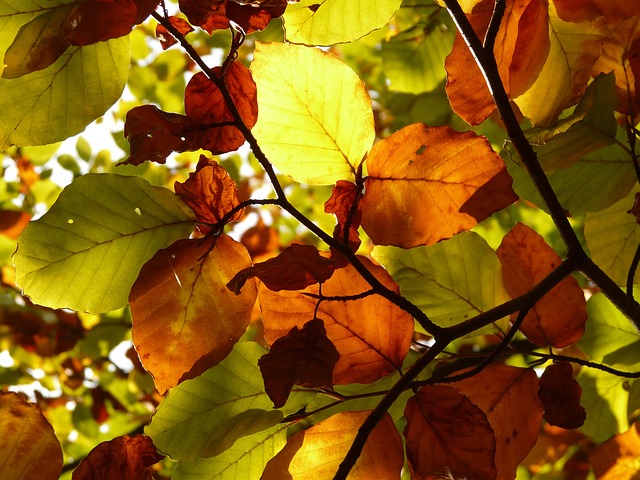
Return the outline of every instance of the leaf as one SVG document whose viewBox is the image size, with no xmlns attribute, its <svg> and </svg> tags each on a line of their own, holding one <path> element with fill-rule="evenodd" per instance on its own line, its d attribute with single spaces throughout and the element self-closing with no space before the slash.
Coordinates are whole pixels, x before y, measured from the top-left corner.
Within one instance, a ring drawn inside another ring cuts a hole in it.
<svg viewBox="0 0 640 480">
<path fill-rule="evenodd" d="M 359 202 L 362 196 L 361 189 L 355 184 L 343 180 L 339 180 L 333 189 L 330 198 L 325 202 L 324 207 L 325 213 L 334 213 L 338 222 L 334 230 L 333 237 L 341 243 L 348 243 L 352 251 L 356 252 L 361 243 L 358 231 L 361 222 L 362 214 Z M 345 229 L 349 230 L 347 235 L 345 235 Z"/>
<path fill-rule="evenodd" d="M 285 36 L 288 42 L 312 45 L 329 45 L 354 41 L 377 29 L 381 28 L 386 25 L 401 5 L 401 0 L 302 0 L 289 6 L 284 14 Z"/>
<path fill-rule="evenodd" d="M 280 408 L 285 405 L 292 387 L 296 384 L 312 388 L 320 388 L 333 389 L 332 374 L 340 355 L 331 341 L 327 338 L 324 323 L 321 319 L 315 318 L 305 323 L 301 330 L 294 326 L 287 335 L 276 340 L 273 344 L 269 352 L 261 357 L 258 363 L 265 383 L 265 390 L 273 402 L 275 408 Z"/>
<path fill-rule="evenodd" d="M 250 257 L 243 246 L 225 235 L 208 239 L 182 239 L 167 248 L 158 251 L 142 268 L 129 297 L 132 315 L 132 339 L 143 365 L 153 376 L 158 391 L 162 393 L 184 380 L 196 377 L 225 358 L 249 325 L 257 293 L 255 283 L 248 285 L 241 295 L 235 295 L 226 289 L 225 285 L 236 271 L 250 264 Z"/>
<path fill-rule="evenodd" d="M 212 457 L 226 451 L 239 439 L 270 428 L 282 421 L 285 415 L 299 411 L 314 394 L 293 391 L 286 408 L 282 410 L 273 410 L 271 401 L 264 391 L 263 381 L 257 363 L 266 350 L 257 344 L 250 342 L 239 342 L 223 361 L 194 379 L 188 380 L 173 388 L 160 404 L 145 430 L 159 450 L 178 460 L 194 460 L 200 457 Z"/>
<path fill-rule="evenodd" d="M 192 24 L 199 26 L 211 34 L 215 30 L 229 28 L 230 21 L 238 25 L 247 34 L 264 29 L 272 19 L 281 16 L 287 5 L 286 0 L 275 0 L 271 2 L 263 2 L 257 1 L 249 2 L 230 0 L 179 0 L 180 9 L 189 19 Z"/>
<path fill-rule="evenodd" d="M 68 48 L 50 67 L 15 79 L 0 78 L 0 111 L 4 112 L 0 118 L 0 151 L 10 146 L 45 145 L 65 139 L 82 131 L 87 125 L 107 111 L 120 97 L 125 85 L 130 64 L 129 38 L 124 37 L 83 47 Z"/>
<path fill-rule="evenodd" d="M 407 457 L 413 478 L 426 479 L 441 476 L 449 476 L 455 478 L 467 477 L 480 480 L 497 478 L 497 471 L 494 459 L 496 451 L 496 436 L 484 413 L 465 396 L 449 386 L 438 385 L 423 387 L 408 401 L 405 411 L 407 422 L 404 432 L 406 441 Z"/>
<path fill-rule="evenodd" d="M 317 283 L 323 283 L 331 277 L 335 269 L 335 264 L 331 259 L 321 256 L 316 247 L 310 245 L 292 244 L 277 256 L 239 271 L 226 286 L 235 293 L 239 294 L 243 286 L 248 279 L 256 277 L 268 288 L 275 291 L 286 290 L 300 290 Z"/>
<path fill-rule="evenodd" d="M 6 210 L 2 209 L 0 212 L 0 234 L 4 235 L 12 239 L 16 239 L 29 222 L 32 217 L 27 212 L 16 210 Z"/>
<path fill-rule="evenodd" d="M 159 24 L 156 27 L 155 35 L 161 43 L 163 50 L 167 49 L 178 42 L 178 41 L 163 25 Z M 182 35 L 184 36 L 194 31 L 194 29 L 189 22 L 180 17 L 170 15 L 169 20 L 174 28 Z"/>
<path fill-rule="evenodd" d="M 504 286 L 502 276 L 502 268 L 496 254 L 478 234 L 471 232 L 464 232 L 454 237 L 428 247 L 417 247 L 410 249 L 376 246 L 371 255 L 384 266 L 398 284 L 402 295 L 417 306 L 436 324 L 443 327 L 450 327 L 505 302 L 510 298 Z M 475 334 L 495 333 L 495 325 L 481 330 Z"/>
<path fill-rule="evenodd" d="M 261 479 L 280 480 L 295 478 L 297 480 L 312 480 L 332 478 L 348 451 L 359 429 L 371 411 L 350 411 L 336 414 L 312 427 L 294 434 L 287 442 L 286 446 L 267 464 Z M 399 478 L 404 462 L 404 458 L 401 438 L 389 414 L 385 413 L 369 436 L 366 443 L 349 476 L 352 480 L 366 480 L 371 479 L 390 480 Z"/>
<path fill-rule="evenodd" d="M 594 473 L 599 480 L 614 480 L 626 478 L 636 478 L 640 472 L 640 466 L 637 461 L 640 455 L 640 423 L 636 422 L 625 432 L 615 436 L 605 442 L 590 452 L 589 457 Z"/>
<path fill-rule="evenodd" d="M 158 453 L 149 437 L 142 435 L 129 436 L 124 435 L 102 443 L 93 448 L 87 457 L 83 459 L 79 465 L 73 472 L 72 478 L 76 480 L 149 480 L 153 478 L 151 472 L 146 468 L 162 460 L 163 456 Z"/>
<path fill-rule="evenodd" d="M 584 91 L 592 69 L 599 56 L 603 38 L 607 35 L 603 18 L 576 23 L 564 21 L 557 17 L 553 3 L 549 3 L 549 31 L 550 49 L 545 62 L 532 85 L 521 95 L 513 98 L 521 111 L 531 122 L 534 126 L 547 126 L 555 122 L 563 109 L 575 104 Z M 546 101 L 539 101 L 542 97 Z"/>
<path fill-rule="evenodd" d="M 30 478 L 36 478 L 44 480 L 57 480 L 62 470 L 63 462 L 62 450 L 52 427 L 38 406 L 28 402 L 22 394 L 0 391 L 0 410 L 2 417 L 0 424 L 0 449 L 2 453 L 0 457 L 0 477 L 4 480 L 18 480 Z"/>
<path fill-rule="evenodd" d="M 634 198 L 638 191 L 636 187 L 630 194 L 610 207 L 601 211 L 587 214 L 585 221 L 584 233 L 587 246 L 592 254 L 592 259 L 619 285 L 626 285 L 629 268 L 634 257 L 637 247 L 640 242 L 640 226 L 635 217 L 627 212 L 635 202 Z M 640 270 L 637 270 L 634 279 L 634 284 L 640 283 Z"/>
<path fill-rule="evenodd" d="M 274 457 L 282 448 L 286 442 L 289 425 L 280 423 L 266 430 L 238 439 L 235 444 L 224 452 L 214 457 L 206 459 L 200 458 L 190 461 L 180 461 L 172 474 L 172 480 L 192 480 L 197 479 L 206 480 L 213 478 L 220 480 L 254 480 L 260 477 L 268 460 Z"/>
<path fill-rule="evenodd" d="M 55 308 L 66 308 L 93 313 L 107 312 L 126 305 L 130 290 L 141 268 L 160 248 L 164 248 L 180 238 L 187 237 L 193 228 L 192 212 L 169 190 L 151 186 L 141 177 L 128 177 L 112 174 L 87 174 L 79 178 L 63 190 L 56 202 L 46 214 L 26 227 L 18 239 L 18 248 L 13 258 L 16 268 L 16 281 L 33 302 Z"/>
<path fill-rule="evenodd" d="M 540 389 L 538 394 L 545 407 L 544 418 L 549 424 L 568 429 L 576 429 L 583 425 L 586 417 L 585 409 L 580 404 L 582 390 L 579 384 L 573 377 L 573 370 L 571 364 L 564 361 L 560 361 L 545 368 L 540 380 Z"/>
<path fill-rule="evenodd" d="M 188 179 L 183 182 L 175 182 L 174 189 L 177 195 L 194 211 L 197 221 L 209 224 L 215 225 L 240 204 L 237 185 L 224 168 L 214 161 L 209 159 L 205 156 L 201 155 L 195 172 L 190 173 Z M 243 213 L 241 209 L 227 220 L 228 222 L 239 221 Z M 199 225 L 201 233 L 206 234 L 212 229 L 209 225 Z"/>
<path fill-rule="evenodd" d="M 527 338 L 538 346 L 550 345 L 559 349 L 575 343 L 583 335 L 587 318 L 584 294 L 574 277 L 568 276 L 541 298 L 526 315 L 520 329 Z M 524 224 L 518 223 L 504 238 L 497 252 L 502 266 L 505 285 L 512 297 L 520 296 L 528 291 L 562 262 L 561 258 L 549 247 L 542 236 Z M 516 319 L 517 313 L 513 313 L 512 322 Z"/>
<path fill-rule="evenodd" d="M 511 188 L 511 180 L 501 159 L 493 150 L 487 140 L 471 132 L 457 132 L 448 127 L 428 127 L 423 124 L 411 124 L 374 145 L 366 161 L 368 173 L 366 184 L 366 193 L 361 203 L 363 214 L 362 227 L 376 245 L 393 245 L 405 248 L 432 244 L 469 229 L 495 212 L 511 204 L 516 198 Z"/>
<path fill-rule="evenodd" d="M 533 370 L 504 365 L 492 365 L 472 377 L 449 384 L 476 405 L 485 413 L 496 438 L 495 464 L 498 471 L 497 479 L 504 480 L 515 478 L 518 467 L 531 450 L 538 437 L 542 421 L 542 405 L 537 397 L 538 385 L 538 378 Z M 523 411 L 528 412 L 524 416 Z"/>
<path fill-rule="evenodd" d="M 351 69 L 335 56 L 317 49 L 294 45 L 257 43 L 251 69 L 258 88 L 258 100 L 260 115 L 253 132 L 264 152 L 277 168 L 297 181 L 312 184 L 333 184 L 337 181 L 353 179 L 355 172 L 373 143 L 375 135 L 371 102 L 364 84 Z"/>
<path fill-rule="evenodd" d="M 274 292 L 259 283 L 259 298 L 267 342 L 271 344 L 286 334 L 296 325 L 299 329 L 314 315 L 323 319 L 328 338 L 332 341 L 341 356 L 335 368 L 333 379 L 334 384 L 370 383 L 400 368 L 409 348 L 414 328 L 414 321 L 407 313 L 379 296 L 370 296 L 348 301 L 327 301 L 320 303 L 316 311 L 317 300 L 296 292 Z M 371 288 L 351 264 L 334 272 L 333 276 L 322 285 L 322 295 L 327 296 L 344 296 L 361 294 Z M 359 258 L 365 267 L 371 272 L 388 288 L 397 291 L 397 286 L 383 268 L 375 265 L 365 258 Z M 318 286 L 307 287 L 306 293 L 318 294 Z"/>
</svg>

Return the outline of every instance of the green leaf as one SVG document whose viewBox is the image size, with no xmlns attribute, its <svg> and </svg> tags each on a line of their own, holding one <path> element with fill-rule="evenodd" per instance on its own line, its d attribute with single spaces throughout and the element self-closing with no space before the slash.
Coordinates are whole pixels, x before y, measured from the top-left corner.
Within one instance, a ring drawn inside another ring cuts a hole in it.
<svg viewBox="0 0 640 480">
<path fill-rule="evenodd" d="M 258 43 L 251 69 L 258 91 L 259 119 L 252 131 L 264 152 L 277 168 L 297 181 L 312 184 L 332 184 L 341 179 L 353 179 L 355 171 L 372 145 L 375 135 L 373 115 L 369 96 L 363 83 L 351 69 L 335 56 L 318 49 L 295 45 Z"/>
<path fill-rule="evenodd" d="M 170 390 L 167 396 L 158 407 L 145 433 L 151 437 L 158 449 L 177 460 L 193 460 L 200 457 L 212 457 L 220 454 L 232 446 L 238 439 L 267 429 L 277 424 L 288 414 L 296 412 L 305 406 L 307 401 L 313 398 L 315 394 L 293 390 L 285 408 L 276 410 L 272 408 L 273 404 L 265 392 L 263 381 L 258 365 L 258 360 L 267 350 L 254 342 L 242 342 L 235 345 L 233 350 L 225 360 L 196 378 L 185 381 Z"/>
<path fill-rule="evenodd" d="M 180 460 L 172 475 L 173 480 L 208 480 L 214 478 L 218 480 L 254 480 L 260 477 L 268 460 L 275 456 L 286 443 L 288 424 L 278 424 L 272 427 L 257 433 L 238 439 L 234 445 L 217 456 L 205 459 L 201 458 L 189 461 Z"/>
<path fill-rule="evenodd" d="M 381 52 L 384 65 L 384 71 L 390 83 L 389 90 L 415 94 L 432 91 L 438 87 L 446 77 L 446 71 L 444 67 L 444 60 L 451 51 L 456 32 L 455 28 L 445 10 L 426 26 L 420 25 L 401 33 L 382 43 L 382 48 Z"/>
<path fill-rule="evenodd" d="M 637 187 L 626 197 L 607 209 L 587 215 L 584 230 L 585 238 L 593 259 L 617 284 L 622 286 L 626 285 L 629 269 L 637 249 L 640 244 L 640 226 L 634 216 L 628 212 L 633 207 L 635 192 L 640 191 Z M 637 269 L 634 279 L 634 284 L 640 284 L 640 269 Z"/>
<path fill-rule="evenodd" d="M 501 265 L 496 254 L 481 236 L 473 232 L 463 232 L 449 239 L 427 247 L 418 247 L 409 249 L 375 246 L 372 256 L 385 267 L 399 285 L 401 294 L 420 308 L 436 324 L 445 327 L 455 325 L 482 312 L 490 309 L 510 298 L 503 284 Z M 492 327 L 475 332 L 479 334 L 495 331 Z"/>
<path fill-rule="evenodd" d="M 289 6 L 283 16 L 284 20 L 286 41 L 310 45 L 329 45 L 354 41 L 377 29 L 382 28 L 391 18 L 401 5 L 402 0 L 303 0 Z"/>
<path fill-rule="evenodd" d="M 52 64 L 46 68 L 12 79 L 0 78 L 0 151 L 11 145 L 43 145 L 65 139 L 82 131 L 87 125 L 100 116 L 119 99 L 125 85 L 130 63 L 130 53 L 128 36 L 83 47 L 70 47 Z M 3 20 L 0 48 L 0 55 L 4 57 L 7 50 L 22 27 L 33 20 L 38 20 L 38 15 L 48 15 L 51 10 L 73 2 L 69 1 L 44 2 L 40 1 L 5 0 L 0 7 L 0 16 Z"/>
<path fill-rule="evenodd" d="M 79 178 L 64 189 L 51 209 L 38 220 L 29 224 L 18 238 L 18 249 L 14 255 L 17 283 L 34 302 L 54 308 L 64 308 L 95 313 L 111 311 L 127 304 L 129 292 L 142 266 L 160 249 L 168 246 L 178 239 L 188 237 L 193 228 L 193 214 L 172 191 L 152 186 L 143 178 L 106 174 L 89 174 Z"/>
</svg>

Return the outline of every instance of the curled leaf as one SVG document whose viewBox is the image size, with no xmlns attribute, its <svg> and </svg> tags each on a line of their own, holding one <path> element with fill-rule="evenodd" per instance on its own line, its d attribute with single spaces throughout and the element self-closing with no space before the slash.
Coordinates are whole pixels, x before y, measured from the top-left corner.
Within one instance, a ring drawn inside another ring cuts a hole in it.
<svg viewBox="0 0 640 480">
<path fill-rule="evenodd" d="M 356 251 L 361 243 L 358 232 L 362 217 L 362 213 L 359 201 L 361 193 L 359 187 L 354 183 L 343 180 L 338 180 L 329 199 L 325 202 L 324 209 L 325 213 L 331 213 L 335 214 L 338 223 L 332 236 L 342 243 L 348 242 L 351 247 L 352 251 Z"/>
<path fill-rule="evenodd" d="M 180 9 L 188 18 L 193 25 L 199 26 L 211 34 L 215 30 L 230 28 L 230 22 L 236 23 L 247 34 L 264 29 L 272 19 L 281 16 L 285 11 L 288 0 L 256 1 L 214 0 L 179 0 Z"/>
<path fill-rule="evenodd" d="M 586 418 L 585 408 L 580 403 L 582 389 L 578 383 L 573 377 L 573 370 L 570 363 L 564 361 L 560 361 L 546 368 L 540 379 L 540 388 L 538 395 L 544 405 L 545 409 L 543 418 L 552 425 L 567 429 L 576 429 L 583 425 Z"/>
</svg>

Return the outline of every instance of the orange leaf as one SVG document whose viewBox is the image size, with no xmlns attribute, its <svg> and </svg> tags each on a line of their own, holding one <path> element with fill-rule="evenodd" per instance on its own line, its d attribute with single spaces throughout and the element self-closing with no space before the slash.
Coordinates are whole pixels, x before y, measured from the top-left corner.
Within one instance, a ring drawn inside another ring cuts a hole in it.
<svg viewBox="0 0 640 480">
<path fill-rule="evenodd" d="M 177 43 L 177 40 L 163 25 L 159 24 L 156 27 L 156 36 L 160 42 L 163 49 L 164 50 Z M 182 18 L 170 15 L 169 20 L 174 28 L 183 36 L 195 30 L 187 21 Z"/>
<path fill-rule="evenodd" d="M 410 346 L 414 328 L 414 322 L 411 316 L 382 297 L 371 296 L 349 301 L 322 301 L 315 314 L 317 300 L 296 292 L 285 291 L 275 292 L 259 284 L 259 299 L 262 310 L 266 341 L 271 344 L 295 326 L 301 328 L 307 320 L 315 315 L 324 320 L 327 335 L 342 356 L 334 369 L 333 384 L 370 383 L 400 368 Z M 326 296 L 340 296 L 360 294 L 370 289 L 370 285 L 360 276 L 351 264 L 335 271 L 332 277 L 322 285 L 322 294 Z M 359 257 L 363 264 L 388 288 L 398 291 L 397 285 L 382 267 L 373 265 L 369 259 Z M 305 292 L 318 294 L 317 284 L 307 288 Z"/>
<path fill-rule="evenodd" d="M 314 318 L 308 322 L 300 329 L 293 327 L 286 336 L 280 338 L 274 342 L 270 351 L 261 357 L 258 363 L 264 380 L 266 393 L 274 403 L 274 408 L 280 408 L 285 405 L 292 388 L 296 384 L 313 388 L 333 388 L 332 377 L 334 367 L 340 356 L 332 342 L 327 338 L 324 323 L 320 318 Z"/>
<path fill-rule="evenodd" d="M 188 117 L 201 124 L 199 131 L 186 134 L 199 146 L 215 154 L 230 152 L 237 149 L 243 144 L 245 139 L 240 131 L 235 126 L 230 125 L 234 119 L 219 89 L 203 72 L 199 72 L 190 79 L 185 91 L 185 111 Z M 228 67 L 224 74 L 224 81 L 244 123 L 248 128 L 252 128 L 256 123 L 258 111 L 256 86 L 248 69 L 240 61 L 234 61 Z M 213 74 L 219 77 L 223 71 L 221 67 L 213 68 Z"/>
<path fill-rule="evenodd" d="M 157 389 L 162 393 L 184 380 L 195 377 L 225 358 L 249 324 L 256 296 L 255 283 L 248 284 L 240 295 L 235 295 L 226 288 L 226 284 L 238 270 L 250 265 L 250 259 L 244 247 L 225 235 L 209 239 L 191 239 L 179 240 L 168 248 L 159 251 L 142 269 L 133 287 L 129 298 L 132 315 L 132 338 L 143 365 L 153 375 Z"/>
<path fill-rule="evenodd" d="M 430 245 L 471 228 L 494 212 L 507 206 L 517 199 L 511 187 L 511 180 L 501 159 L 493 150 L 487 140 L 471 132 L 457 132 L 448 127 L 428 127 L 423 124 L 412 124 L 374 145 L 367 159 L 368 176 L 366 182 L 366 192 L 361 203 L 363 215 L 362 227 L 376 245 L 392 245 L 408 248 L 420 245 Z"/>
<path fill-rule="evenodd" d="M 216 162 L 201 155 L 195 171 L 189 174 L 189 178 L 184 182 L 175 182 L 174 187 L 175 192 L 195 212 L 197 221 L 213 225 L 218 223 L 228 213 L 235 207 L 239 205 L 238 191 L 236 183 L 229 175 L 225 169 Z M 242 216 L 242 211 L 238 211 L 227 221 L 231 222 L 239 220 Z M 204 234 L 210 231 L 210 227 L 201 225 L 199 230 Z"/>
<path fill-rule="evenodd" d="M 277 230 L 265 224 L 260 216 L 256 225 L 246 230 L 241 238 L 241 242 L 247 249 L 252 258 L 261 255 L 270 255 L 277 250 L 280 244 L 279 236 Z"/>
<path fill-rule="evenodd" d="M 12 239 L 16 239 L 18 236 L 29 222 L 31 217 L 28 213 L 16 210 L 4 210 L 0 210 L 0 233 L 7 236 Z"/>
<path fill-rule="evenodd" d="M 614 480 L 633 479 L 637 478 L 640 473 L 640 467 L 637 460 L 640 456 L 640 422 L 636 422 L 624 433 L 616 435 L 595 449 L 589 456 L 595 475 L 598 480 Z"/>
<path fill-rule="evenodd" d="M 301 290 L 311 285 L 324 282 L 332 276 L 335 266 L 332 260 L 320 255 L 316 247 L 310 245 L 292 244 L 276 257 L 256 264 L 237 273 L 227 286 L 234 293 L 239 294 L 243 286 L 248 279 L 255 277 L 261 280 L 266 287 L 274 291 L 287 290 Z"/>
<path fill-rule="evenodd" d="M 573 377 L 573 370 L 571 364 L 567 362 L 561 361 L 547 367 L 540 379 L 540 389 L 538 394 L 545 407 L 544 419 L 551 424 L 566 429 L 576 429 L 583 425 L 586 418 L 586 411 L 580 404 L 582 389 L 578 383 Z"/>
<path fill-rule="evenodd" d="M 290 438 L 284 448 L 272 459 L 267 463 L 262 479 L 281 480 L 294 478 L 298 480 L 315 480 L 333 478 L 350 447 L 360 427 L 371 411 L 350 411 L 336 414 L 308 429 L 298 432 Z M 394 480 L 399 479 L 404 461 L 402 441 L 390 415 L 386 412 L 367 440 L 362 452 L 349 476 L 350 480 Z"/>
<path fill-rule="evenodd" d="M 44 480 L 57 480 L 61 474 L 63 463 L 62 449 L 53 429 L 38 406 L 27 401 L 24 395 L 12 392 L 0 392 L 0 410 L 1 414 L 0 429 L 0 450 L 2 457 L 0 464 L 0 478 L 7 480 L 35 479 Z"/>
<path fill-rule="evenodd" d="M 478 480 L 492 480 L 497 478 L 497 471 L 494 459 L 496 451 L 496 437 L 485 414 L 464 395 L 449 386 L 439 385 L 422 387 L 417 394 L 408 400 L 405 410 L 407 422 L 404 432 L 406 440 L 407 456 L 413 479 L 448 478 L 461 478 L 466 477 Z"/>
<path fill-rule="evenodd" d="M 536 443 L 542 421 L 542 405 L 537 397 L 538 385 L 538 378 L 533 370 L 504 365 L 493 365 L 472 377 L 449 385 L 466 396 L 485 413 L 496 437 L 496 446 L 495 463 L 498 470 L 498 480 L 510 480 L 515 478 L 517 467 Z M 528 412 L 524 416 L 523 411 Z"/>
<path fill-rule="evenodd" d="M 143 435 L 137 435 L 132 437 L 126 436 L 117 437 L 110 441 L 103 442 L 96 446 L 74 471 L 72 480 L 150 480 L 154 477 L 147 468 L 161 460 L 163 456 L 158 453 L 150 438 Z"/>
<path fill-rule="evenodd" d="M 568 276 L 536 303 L 526 316 L 521 327 L 522 333 L 531 341 L 539 346 L 565 347 L 575 342 L 582 337 L 587 319 L 585 297 L 575 277 Z M 505 286 L 512 297 L 516 297 L 527 292 L 563 261 L 546 243 L 543 237 L 526 225 L 518 223 L 504 238 L 497 252 L 503 268 L 503 275 Z M 518 315 L 513 313 L 512 321 Z"/>
</svg>

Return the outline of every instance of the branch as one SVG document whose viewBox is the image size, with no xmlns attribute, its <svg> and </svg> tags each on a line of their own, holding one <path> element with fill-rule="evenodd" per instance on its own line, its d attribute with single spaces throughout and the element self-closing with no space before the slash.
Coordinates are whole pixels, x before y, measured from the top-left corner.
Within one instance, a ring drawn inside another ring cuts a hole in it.
<svg viewBox="0 0 640 480">
<path fill-rule="evenodd" d="M 299 292 L 304 296 L 312 298 L 323 301 L 350 301 L 357 300 L 376 294 L 376 292 L 373 288 L 357 294 L 352 295 L 336 296 L 325 296 L 321 294 L 316 294 L 308 292 Z"/>
<path fill-rule="evenodd" d="M 493 52 L 497 35 L 506 7 L 506 0 L 495 0 L 494 10 L 487 30 L 484 39 L 483 44 L 484 50 L 490 54 Z"/>
<path fill-rule="evenodd" d="M 627 372 L 615 369 L 606 365 L 585 360 L 580 358 L 550 353 L 532 352 L 525 353 L 528 355 L 555 361 L 562 360 L 581 365 L 586 367 L 600 370 L 624 378 L 640 378 L 640 372 Z"/>
<path fill-rule="evenodd" d="M 634 299 L 634 291 L 633 293 L 634 280 L 638 265 L 640 262 L 640 243 L 636 250 L 634 257 L 630 266 L 627 278 L 627 285 L 626 283 L 627 291 L 627 295 L 633 299 Z"/>
</svg>

